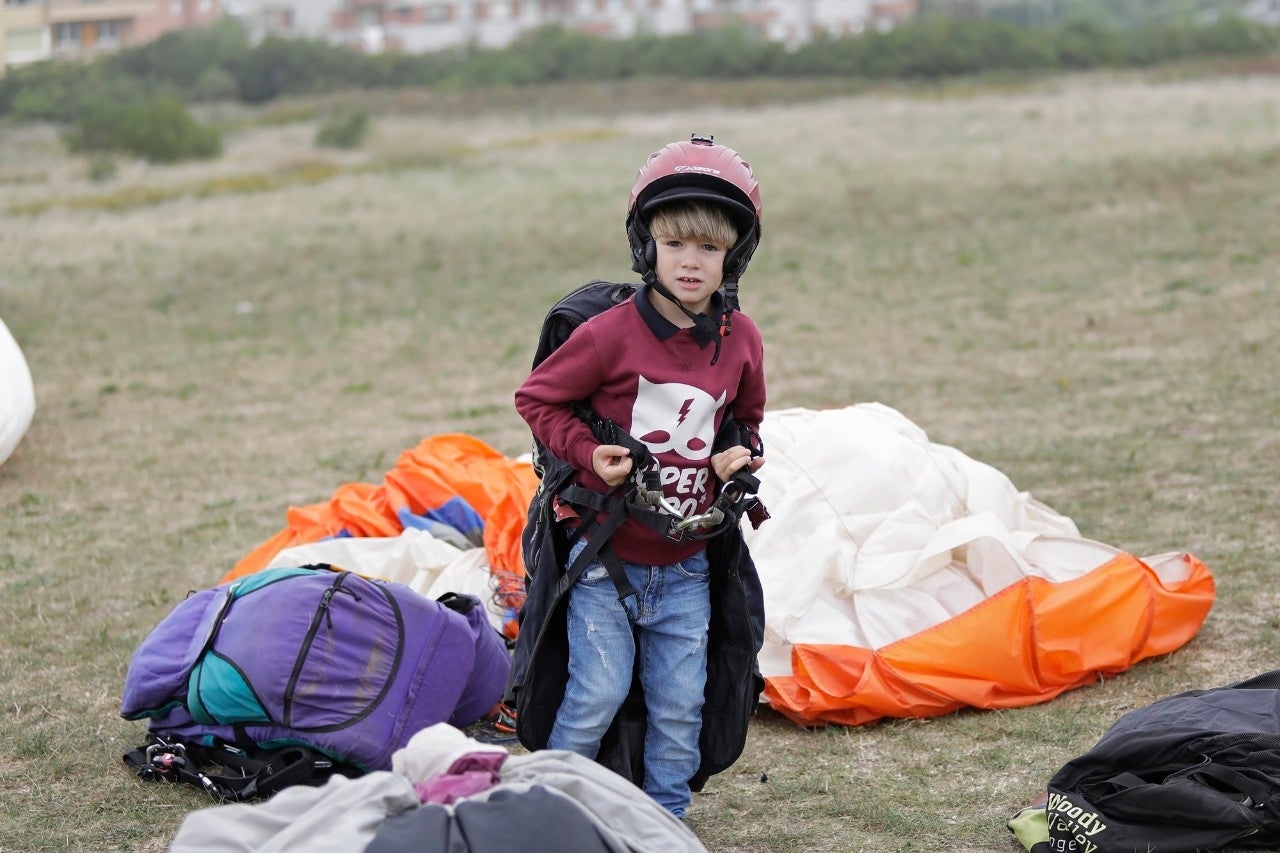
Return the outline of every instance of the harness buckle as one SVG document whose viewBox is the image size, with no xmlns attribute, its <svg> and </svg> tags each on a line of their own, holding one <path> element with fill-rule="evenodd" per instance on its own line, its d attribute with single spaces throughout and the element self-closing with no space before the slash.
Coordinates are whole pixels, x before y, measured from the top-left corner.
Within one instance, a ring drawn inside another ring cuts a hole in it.
<svg viewBox="0 0 1280 853">
<path fill-rule="evenodd" d="M 155 743 L 148 746 L 145 751 L 145 762 L 137 771 L 139 776 L 145 779 L 152 780 L 158 778 L 170 779 L 174 772 L 187 767 L 187 762 L 185 746 L 180 743 L 169 744 L 162 739 L 158 739 Z"/>
<path fill-rule="evenodd" d="M 642 484 L 637 484 L 634 494 L 633 501 L 636 506 L 664 513 L 678 519 L 684 518 L 679 507 L 659 489 L 651 489 Z"/>
</svg>

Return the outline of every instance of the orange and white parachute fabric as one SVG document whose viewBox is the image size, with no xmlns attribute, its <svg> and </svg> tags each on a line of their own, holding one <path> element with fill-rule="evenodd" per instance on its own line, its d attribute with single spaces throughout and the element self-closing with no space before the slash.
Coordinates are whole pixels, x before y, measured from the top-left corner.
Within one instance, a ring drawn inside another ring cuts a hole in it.
<svg viewBox="0 0 1280 853">
<path fill-rule="evenodd" d="M 994 708 L 1032 705 L 1185 644 L 1199 630 L 1214 600 L 1213 578 L 1199 559 L 1178 552 L 1142 559 L 1081 536 L 1072 521 L 1015 489 L 1004 474 L 947 446 L 933 444 L 918 426 L 883 404 L 860 404 L 841 409 L 769 411 L 761 428 L 768 463 L 760 469 L 761 497 L 773 516 L 757 531 L 743 525 L 764 587 L 767 632 L 759 663 L 766 678 L 765 700 L 799 724 L 862 724 L 886 717 L 920 717 L 948 713 L 963 707 Z M 523 597 L 520 537 L 537 480 L 528 461 L 508 458 L 473 436 L 450 434 L 430 437 L 400 455 L 381 483 L 342 483 L 327 502 L 288 508 L 285 527 L 243 557 L 224 581 L 270 566 L 323 562 L 406 583 L 433 598 L 444 590 L 473 593 L 488 603 L 490 619 L 510 637 L 518 630 L 515 613 Z"/>
<path fill-rule="evenodd" d="M 761 497 L 774 518 L 746 535 L 765 590 L 766 636 L 760 659 L 769 705 L 800 724 L 863 724 L 885 717 L 924 717 L 971 707 L 989 709 L 1032 705 L 1182 646 L 1196 634 L 1213 604 L 1215 583 L 1207 567 L 1192 555 L 1173 552 L 1143 559 L 1082 537 L 1073 522 L 1015 488 L 1003 473 L 948 446 L 931 443 L 921 429 L 895 410 L 872 403 L 831 410 L 792 409 L 768 412 L 761 429 L 767 463 L 760 471 Z"/>
</svg>

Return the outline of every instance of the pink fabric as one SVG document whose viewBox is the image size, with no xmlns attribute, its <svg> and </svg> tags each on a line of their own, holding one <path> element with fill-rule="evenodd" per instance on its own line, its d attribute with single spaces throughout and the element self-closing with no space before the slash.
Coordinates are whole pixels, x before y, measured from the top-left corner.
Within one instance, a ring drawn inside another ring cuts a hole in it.
<svg viewBox="0 0 1280 853">
<path fill-rule="evenodd" d="M 414 788 L 422 802 L 446 805 L 492 787 L 500 781 L 500 770 L 507 757 L 507 753 L 485 752 L 473 752 L 457 758 L 444 773 L 437 774 L 415 784 Z"/>
</svg>

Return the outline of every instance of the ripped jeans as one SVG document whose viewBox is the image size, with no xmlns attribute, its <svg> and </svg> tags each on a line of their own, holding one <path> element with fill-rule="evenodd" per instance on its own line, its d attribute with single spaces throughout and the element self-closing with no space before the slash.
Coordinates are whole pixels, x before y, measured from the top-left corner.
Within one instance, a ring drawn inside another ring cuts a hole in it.
<svg viewBox="0 0 1280 853">
<path fill-rule="evenodd" d="M 670 565 L 650 566 L 625 562 L 621 563 L 639 598 L 627 598 L 635 630 L 601 561 L 591 562 L 571 590 L 568 604 L 569 678 L 547 747 L 568 750 L 595 760 L 603 736 L 631 688 L 633 662 L 638 662 L 649 722 L 644 747 L 644 792 L 679 818 L 691 801 L 689 781 L 700 765 L 699 741 L 706 674 L 708 624 L 710 616 L 709 569 L 705 551 Z M 570 551 L 569 564 L 587 544 L 579 540 Z"/>
</svg>

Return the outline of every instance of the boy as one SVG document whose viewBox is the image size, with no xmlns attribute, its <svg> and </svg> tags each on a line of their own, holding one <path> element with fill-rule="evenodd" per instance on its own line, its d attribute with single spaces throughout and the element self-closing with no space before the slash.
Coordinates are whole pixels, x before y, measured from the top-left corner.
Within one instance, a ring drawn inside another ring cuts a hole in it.
<svg viewBox="0 0 1280 853">
<path fill-rule="evenodd" d="M 627 227 L 635 267 L 645 282 L 632 298 L 586 321 L 533 371 L 516 394 L 516 407 L 539 442 L 574 467 L 576 484 L 603 494 L 624 484 L 633 473 L 633 461 L 625 445 L 601 442 L 575 412 L 574 402 L 585 400 L 592 410 L 647 447 L 658 469 L 666 504 L 688 519 L 710 509 L 721 484 L 743 469 L 756 470 L 764 461 L 741 444 L 713 453 L 713 444 L 728 413 L 753 434 L 763 417 L 765 402 L 762 341 L 756 325 L 740 314 L 734 324 L 737 283 L 759 240 L 761 207 L 758 185 L 749 166 L 735 152 L 696 135 L 657 151 L 639 172 L 630 197 Z M 636 595 L 621 600 L 605 563 L 598 557 L 589 563 L 567 595 L 568 681 L 546 746 L 596 758 L 604 734 L 630 692 L 634 666 L 643 689 L 648 722 L 643 751 L 645 792 L 679 818 L 690 803 L 690 781 L 698 771 L 711 603 L 706 541 L 693 537 L 675 540 L 629 517 L 607 539 Z M 582 521 L 568 505 L 559 503 L 556 517 L 572 530 Z M 588 546 L 590 528 L 570 549 L 567 566 Z"/>
</svg>

